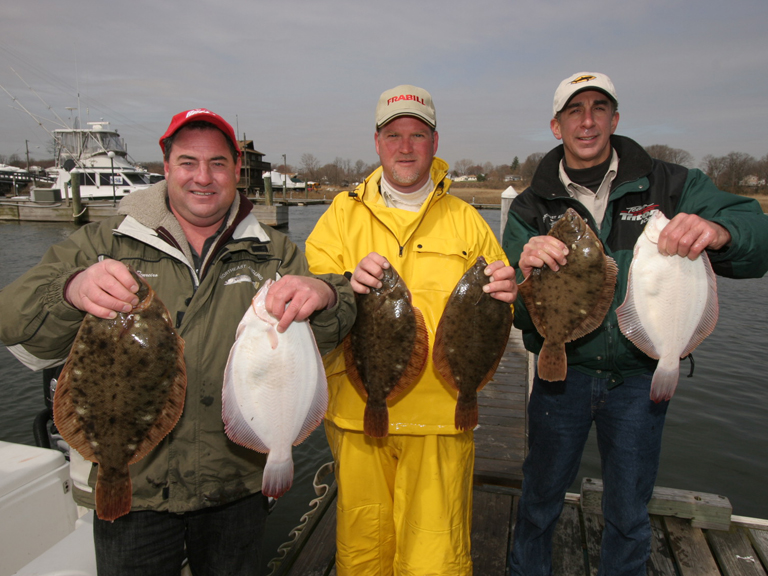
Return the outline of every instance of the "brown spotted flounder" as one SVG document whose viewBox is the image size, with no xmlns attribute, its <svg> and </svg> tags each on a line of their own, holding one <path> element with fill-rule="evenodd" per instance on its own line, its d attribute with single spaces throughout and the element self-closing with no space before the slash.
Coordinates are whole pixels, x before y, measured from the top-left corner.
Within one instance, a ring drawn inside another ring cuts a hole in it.
<svg viewBox="0 0 768 576">
<path fill-rule="evenodd" d="M 471 430 L 477 425 L 478 419 L 477 393 L 493 376 L 506 347 L 513 319 L 510 305 L 494 298 L 483 290 L 483 286 L 491 282 L 484 272 L 488 262 L 481 256 L 474 265 L 461 278 L 452 292 L 437 328 L 433 353 L 433 361 L 437 370 L 448 383 L 458 391 L 455 419 L 456 429 Z"/>
<path fill-rule="evenodd" d="M 63 438 L 86 459 L 99 464 L 96 485 L 96 511 L 100 519 L 111 521 L 128 513 L 131 508 L 132 494 L 129 465 L 143 458 L 174 428 L 182 413 L 186 388 L 186 372 L 183 355 L 184 343 L 175 330 L 168 311 L 152 289 L 135 271 L 131 271 L 139 286 L 138 297 L 140 301 L 130 312 L 118 314 L 112 321 L 86 314 L 60 376 L 54 398 L 54 421 Z"/>
<path fill-rule="evenodd" d="M 602 244 L 597 236 L 575 210 L 569 208 L 563 217 L 554 224 L 548 234 L 560 240 L 568 247 L 567 264 L 554 271 L 546 266 L 534 269 L 526 280 L 519 285 L 519 292 L 538 332 L 545 339 L 538 360 L 538 374 L 541 379 L 549 381 L 560 381 L 565 379 L 567 372 L 567 360 L 565 344 L 588 334 L 599 327 L 611 306 L 618 272 L 616 262 L 604 253 Z"/>
<path fill-rule="evenodd" d="M 392 265 L 384 271 L 380 289 L 371 289 L 368 294 L 356 294 L 357 316 L 355 323 L 344 342 L 345 363 L 350 381 L 367 400 L 364 415 L 364 432 L 371 437 L 385 437 L 388 433 L 389 423 L 387 401 L 396 398 L 415 382 L 425 365 L 428 357 L 428 336 L 422 313 L 412 305 L 410 292 Z"/>
</svg>

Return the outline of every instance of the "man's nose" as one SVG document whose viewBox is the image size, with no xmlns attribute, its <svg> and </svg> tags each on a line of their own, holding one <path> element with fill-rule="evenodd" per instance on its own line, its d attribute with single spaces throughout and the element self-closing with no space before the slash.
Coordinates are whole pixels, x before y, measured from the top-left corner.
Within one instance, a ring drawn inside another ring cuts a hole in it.
<svg viewBox="0 0 768 576">
<path fill-rule="evenodd" d="M 210 168 L 206 163 L 202 162 L 198 164 L 198 168 L 195 174 L 195 182 L 202 185 L 206 185 L 210 184 L 213 180 L 212 170 Z"/>
</svg>

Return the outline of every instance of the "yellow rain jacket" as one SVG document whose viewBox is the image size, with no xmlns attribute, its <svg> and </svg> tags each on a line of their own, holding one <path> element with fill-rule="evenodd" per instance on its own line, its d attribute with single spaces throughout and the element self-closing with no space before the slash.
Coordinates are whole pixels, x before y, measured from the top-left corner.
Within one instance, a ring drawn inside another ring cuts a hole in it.
<svg viewBox="0 0 768 576">
<path fill-rule="evenodd" d="M 499 260 L 508 261 L 493 232 L 474 207 L 448 193 L 451 182 L 447 178 L 448 164 L 434 157 L 430 175 L 436 186 L 418 212 L 387 208 L 379 190 L 382 169 L 378 168 L 353 192 L 338 194 L 307 240 L 306 253 L 311 271 L 316 274 L 352 272 L 360 261 L 372 251 L 386 257 L 404 280 L 412 294 L 414 304 L 423 313 L 429 337 L 430 352 L 427 364 L 418 382 L 402 396 L 389 403 L 389 430 L 391 434 L 457 434 L 454 421 L 457 392 L 440 377 L 432 362 L 432 348 L 438 323 L 449 297 L 460 278 L 482 255 L 489 263 Z M 325 357 L 330 397 L 326 418 L 341 429 L 362 431 L 365 400 L 347 378 L 342 345 Z"/>
</svg>

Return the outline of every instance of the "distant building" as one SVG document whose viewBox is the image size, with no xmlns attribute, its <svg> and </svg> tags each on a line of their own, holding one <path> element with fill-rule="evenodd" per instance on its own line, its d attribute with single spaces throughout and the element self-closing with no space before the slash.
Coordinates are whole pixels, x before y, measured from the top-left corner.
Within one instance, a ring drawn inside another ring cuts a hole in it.
<svg viewBox="0 0 768 576">
<path fill-rule="evenodd" d="M 276 171 L 272 171 L 268 173 L 266 171 L 263 176 L 271 175 L 272 189 L 276 192 L 282 189 L 284 179 L 286 189 L 291 190 L 304 190 L 306 187 L 306 182 L 303 181 L 295 175 L 288 175 L 287 180 L 285 175 Z"/>
<path fill-rule="evenodd" d="M 239 144 L 243 153 L 240 180 L 237 185 L 238 189 L 245 192 L 249 196 L 257 196 L 264 191 L 264 186 L 263 173 L 271 171 L 271 164 L 263 160 L 264 154 L 256 150 L 252 140 L 240 140 Z"/>
<path fill-rule="evenodd" d="M 739 182 L 739 186 L 755 187 L 760 186 L 766 186 L 766 179 L 761 179 L 755 175 L 747 176 Z"/>
</svg>

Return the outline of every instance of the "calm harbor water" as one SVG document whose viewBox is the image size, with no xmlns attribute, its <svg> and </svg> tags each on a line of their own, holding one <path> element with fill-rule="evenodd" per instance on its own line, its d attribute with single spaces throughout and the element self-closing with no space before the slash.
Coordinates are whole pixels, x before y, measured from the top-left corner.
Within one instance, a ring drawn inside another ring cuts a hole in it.
<svg viewBox="0 0 768 576">
<path fill-rule="evenodd" d="M 695 371 L 692 379 L 683 376 L 668 413 L 658 485 L 667 487 L 721 494 L 729 498 L 736 514 L 768 519 L 768 492 L 764 489 L 768 471 L 768 407 L 766 379 L 768 372 L 768 278 L 736 281 L 718 277 L 720 319 L 714 332 L 695 352 Z M 0 347 L 0 393 L 5 400 L 0 403 L 0 440 L 33 445 L 32 422 L 37 412 L 43 408 L 41 375 L 25 368 L 4 347 Z M 287 540 L 289 531 L 298 524 L 314 494 L 311 483 L 316 470 L 331 458 L 321 427 L 304 443 L 293 450 L 296 467 L 294 486 L 279 502 L 268 522 L 264 554 L 271 558 L 279 545 Z M 68 224 L 0 222 L 0 289 L 37 262 L 49 246 L 66 238 L 76 227 Z M 303 249 L 305 239 L 327 206 L 291 207 L 287 233 Z M 577 492 L 581 476 L 600 477 L 600 466 L 595 441 L 592 437 L 583 458 L 579 479 L 572 489 Z M 500 214 L 498 210 L 481 210 L 482 214 L 498 234 Z M 687 374 L 690 366 L 686 360 L 681 367 L 681 373 Z"/>
</svg>

